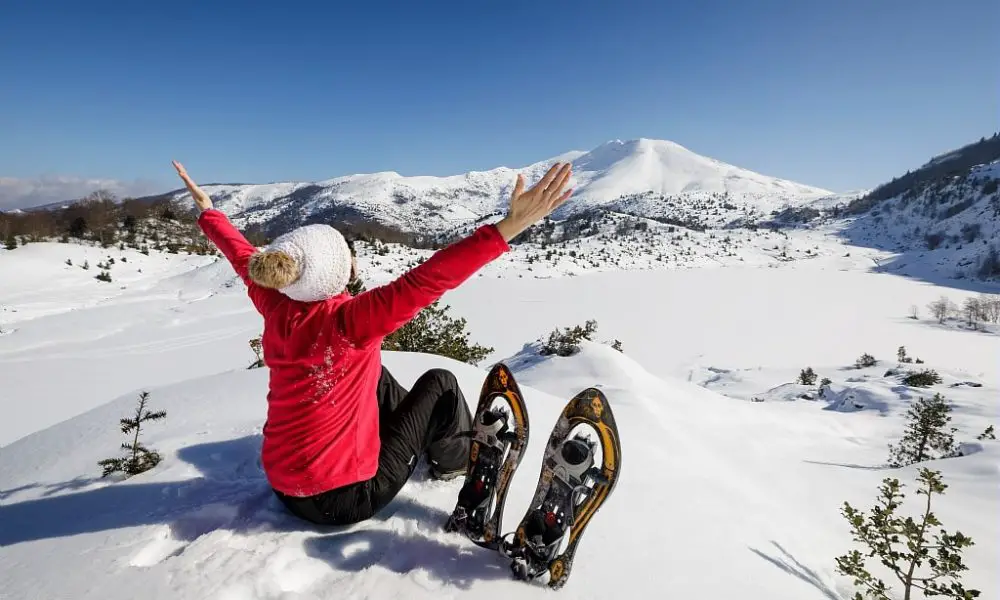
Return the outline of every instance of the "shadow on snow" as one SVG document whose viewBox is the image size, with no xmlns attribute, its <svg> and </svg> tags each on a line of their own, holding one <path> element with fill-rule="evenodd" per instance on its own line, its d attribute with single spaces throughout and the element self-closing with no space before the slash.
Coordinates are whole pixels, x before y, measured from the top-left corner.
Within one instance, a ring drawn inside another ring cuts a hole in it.
<svg viewBox="0 0 1000 600">
<path fill-rule="evenodd" d="M 5 491 L 0 500 L 8 499 L 20 491 L 44 487 L 48 490 L 42 498 L 0 505 L 0 546 L 139 526 L 168 525 L 175 540 L 189 542 L 209 532 L 221 529 L 250 534 L 258 531 L 318 533 L 304 542 L 306 552 L 339 570 L 358 571 L 377 565 L 399 574 L 422 569 L 452 585 L 467 587 L 475 580 L 510 578 L 509 568 L 494 554 L 466 544 L 449 544 L 418 533 L 404 534 L 370 527 L 389 520 L 411 520 L 427 525 L 430 530 L 441 528 L 449 515 L 400 495 L 386 509 L 368 521 L 349 526 L 318 526 L 291 515 L 274 495 L 257 463 L 262 436 L 254 435 L 241 438 L 193 445 L 178 450 L 177 457 L 197 468 L 201 476 L 182 481 L 159 483 L 140 483 L 142 476 L 87 491 L 71 492 L 91 481 L 82 477 L 57 485 L 32 484 Z"/>
</svg>

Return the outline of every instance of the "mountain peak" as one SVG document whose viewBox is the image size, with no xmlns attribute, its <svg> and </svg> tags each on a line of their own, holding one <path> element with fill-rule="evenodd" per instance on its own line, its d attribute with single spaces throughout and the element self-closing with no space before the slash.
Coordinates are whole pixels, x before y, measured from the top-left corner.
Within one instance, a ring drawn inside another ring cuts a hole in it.
<svg viewBox="0 0 1000 600">
<path fill-rule="evenodd" d="M 718 203 L 719 210 L 712 208 L 711 223 L 725 223 L 727 219 L 760 216 L 789 205 L 800 205 L 821 197 L 831 196 L 832 192 L 756 173 L 700 155 L 673 141 L 640 137 L 628 140 L 612 139 L 588 151 L 572 151 L 517 169 L 503 167 L 448 176 L 404 176 L 388 170 L 377 173 L 346 175 L 318 182 L 232 187 L 206 187 L 219 206 L 237 219 L 249 222 L 280 222 L 282 228 L 312 219 L 346 218 L 375 221 L 406 232 L 440 232 L 454 229 L 504 210 L 517 172 L 523 173 L 529 182 L 538 180 L 554 162 L 571 161 L 574 173 L 569 185 L 574 189 L 572 199 L 560 208 L 557 218 L 597 209 L 624 212 L 654 218 L 664 218 L 681 209 L 703 211 Z"/>
</svg>

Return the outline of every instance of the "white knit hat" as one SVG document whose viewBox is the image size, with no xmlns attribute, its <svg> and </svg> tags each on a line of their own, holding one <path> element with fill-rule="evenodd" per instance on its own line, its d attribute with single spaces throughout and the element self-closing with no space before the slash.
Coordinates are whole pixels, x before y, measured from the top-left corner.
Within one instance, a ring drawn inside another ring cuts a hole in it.
<svg viewBox="0 0 1000 600">
<path fill-rule="evenodd" d="M 314 224 L 300 227 L 277 238 L 267 249 L 274 251 L 282 251 L 290 255 L 299 267 L 300 275 L 293 283 L 278 290 L 292 299 L 303 302 L 313 302 L 327 299 L 344 291 L 350 279 L 352 260 L 350 249 L 343 235 L 333 227 L 323 224 Z"/>
</svg>

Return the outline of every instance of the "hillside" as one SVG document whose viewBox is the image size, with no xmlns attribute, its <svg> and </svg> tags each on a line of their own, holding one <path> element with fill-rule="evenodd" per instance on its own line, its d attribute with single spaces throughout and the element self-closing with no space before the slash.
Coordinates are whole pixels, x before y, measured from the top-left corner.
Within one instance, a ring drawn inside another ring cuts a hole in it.
<svg viewBox="0 0 1000 600">
<path fill-rule="evenodd" d="M 894 253 L 893 257 L 882 265 L 882 269 L 902 274 L 940 281 L 949 278 L 972 280 L 996 280 L 1000 273 L 1000 159 L 989 163 L 973 166 L 959 173 L 916 184 L 905 191 L 879 201 L 861 216 L 847 218 L 841 233 L 851 244 L 876 248 Z"/>
<path fill-rule="evenodd" d="M 661 219 L 688 220 L 695 213 L 707 223 L 720 224 L 739 219 L 752 220 L 788 203 L 795 204 L 831 194 L 827 191 L 751 172 L 695 153 L 675 143 L 661 140 L 642 139 L 627 141 L 613 140 L 586 152 L 574 151 L 516 169 L 501 167 L 492 170 L 445 177 L 419 176 L 407 177 L 391 172 L 346 176 L 319 182 L 289 182 L 259 185 L 203 185 L 217 205 L 242 225 L 258 224 L 276 232 L 306 222 L 330 220 L 360 222 L 373 221 L 391 229 L 408 233 L 441 233 L 496 213 L 505 207 L 517 173 L 523 173 L 528 181 L 536 181 L 556 159 L 572 159 L 574 196 L 554 217 L 560 218 L 602 207 L 639 216 Z M 177 190 L 168 196 L 191 203 L 186 190 Z"/>
</svg>

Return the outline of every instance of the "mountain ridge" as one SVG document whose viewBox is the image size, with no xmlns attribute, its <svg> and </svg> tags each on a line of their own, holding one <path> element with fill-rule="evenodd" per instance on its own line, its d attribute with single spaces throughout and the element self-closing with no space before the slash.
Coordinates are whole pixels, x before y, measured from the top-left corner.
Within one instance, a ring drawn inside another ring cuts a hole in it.
<svg viewBox="0 0 1000 600">
<path fill-rule="evenodd" d="M 394 171 L 347 175 L 311 182 L 286 181 L 263 184 L 206 184 L 202 186 L 220 208 L 241 226 L 260 225 L 274 231 L 333 218 L 343 221 L 373 221 L 401 231 L 439 234 L 496 213 L 505 207 L 517 174 L 523 174 L 530 185 L 539 179 L 554 161 L 570 160 L 575 166 L 570 184 L 575 194 L 553 217 L 561 218 L 599 207 L 661 219 L 677 208 L 698 208 L 699 204 L 727 207 L 715 220 L 720 223 L 752 215 L 757 219 L 782 206 L 835 195 L 828 190 L 761 174 L 696 153 L 673 141 L 641 138 L 630 140 L 610 140 L 588 151 L 574 150 L 518 168 L 505 166 L 445 176 L 404 176 Z M 177 189 L 162 195 L 191 206 L 193 202 L 185 189 Z M 639 207 L 628 200 L 635 195 L 645 196 Z"/>
</svg>

